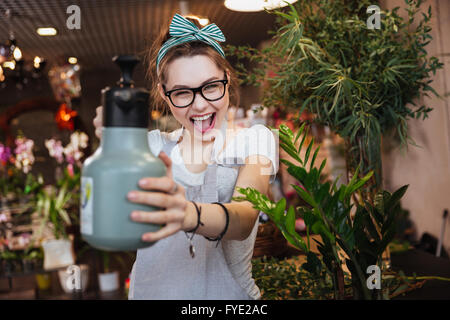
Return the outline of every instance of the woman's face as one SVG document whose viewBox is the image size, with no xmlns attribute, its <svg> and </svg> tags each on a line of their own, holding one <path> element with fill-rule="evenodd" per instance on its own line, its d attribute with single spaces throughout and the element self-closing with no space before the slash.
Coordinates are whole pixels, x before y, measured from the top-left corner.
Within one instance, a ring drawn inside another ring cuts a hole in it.
<svg viewBox="0 0 450 320">
<path fill-rule="evenodd" d="M 214 139 L 216 131 L 220 129 L 225 117 L 229 104 L 229 99 L 228 84 L 225 88 L 225 93 L 221 99 L 214 101 L 207 101 L 198 91 L 195 95 L 194 101 L 188 106 L 184 108 L 178 108 L 173 105 L 168 97 L 164 95 L 164 90 L 160 84 L 160 93 L 169 106 L 172 113 L 176 120 L 184 126 L 194 138 L 204 141 L 210 141 Z M 180 88 L 197 88 L 207 83 L 217 80 L 225 80 L 225 74 L 211 59 L 203 55 L 198 55 L 190 57 L 181 57 L 176 59 L 169 63 L 166 76 L 167 81 L 164 85 L 166 92 Z"/>
</svg>

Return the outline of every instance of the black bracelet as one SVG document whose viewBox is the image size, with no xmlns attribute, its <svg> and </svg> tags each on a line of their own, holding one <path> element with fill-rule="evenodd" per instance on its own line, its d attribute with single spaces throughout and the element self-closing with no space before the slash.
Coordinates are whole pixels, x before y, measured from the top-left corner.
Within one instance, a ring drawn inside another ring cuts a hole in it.
<svg viewBox="0 0 450 320">
<path fill-rule="evenodd" d="M 197 213 L 197 225 L 192 230 L 186 231 L 184 232 L 190 232 L 188 233 L 194 232 L 194 234 L 199 227 L 201 225 L 203 226 L 204 224 L 200 221 L 201 211 L 201 206 L 199 209 L 199 206 L 193 201 L 191 201 L 194 205 L 196 209 Z"/>
<path fill-rule="evenodd" d="M 229 213 L 226 207 L 221 203 L 217 202 L 213 202 L 213 204 L 217 204 L 221 206 L 223 209 L 225 213 L 226 217 L 226 222 L 225 227 L 221 234 L 216 238 L 212 239 L 205 236 L 203 237 L 210 241 L 217 241 L 216 248 L 228 229 L 229 223 Z"/>
<path fill-rule="evenodd" d="M 205 225 L 200 221 L 201 211 L 201 206 L 199 209 L 199 206 L 193 201 L 191 201 L 194 205 L 196 209 L 198 218 L 196 227 L 194 229 L 187 231 L 185 231 L 185 233 L 188 239 L 190 244 L 189 249 L 190 254 L 193 259 L 195 256 L 195 248 L 192 241 L 195 234 L 200 225 Z M 193 233 L 191 237 L 190 238 L 187 234 L 188 232 L 190 233 L 192 232 Z"/>
</svg>

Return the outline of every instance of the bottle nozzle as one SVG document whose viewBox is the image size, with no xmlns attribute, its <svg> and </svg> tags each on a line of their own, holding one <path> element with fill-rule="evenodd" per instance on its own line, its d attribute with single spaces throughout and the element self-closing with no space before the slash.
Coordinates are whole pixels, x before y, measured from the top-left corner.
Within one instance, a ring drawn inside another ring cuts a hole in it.
<svg viewBox="0 0 450 320">
<path fill-rule="evenodd" d="M 118 84 L 121 86 L 133 86 L 134 82 L 132 79 L 132 76 L 133 70 L 137 63 L 140 61 L 138 57 L 134 55 L 120 55 L 114 57 L 113 60 L 119 67 L 121 70 L 122 75 L 120 80 Z"/>
</svg>

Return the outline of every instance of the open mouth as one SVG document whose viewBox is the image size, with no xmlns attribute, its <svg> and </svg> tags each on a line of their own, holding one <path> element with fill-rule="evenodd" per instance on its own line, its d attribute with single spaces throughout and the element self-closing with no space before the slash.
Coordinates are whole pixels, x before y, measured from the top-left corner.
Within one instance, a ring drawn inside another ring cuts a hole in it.
<svg viewBox="0 0 450 320">
<path fill-rule="evenodd" d="M 195 129 L 196 129 L 203 134 L 210 130 L 214 127 L 216 118 L 216 114 L 217 113 L 214 112 L 200 116 L 196 116 L 190 117 L 190 120 L 193 124 Z"/>
</svg>

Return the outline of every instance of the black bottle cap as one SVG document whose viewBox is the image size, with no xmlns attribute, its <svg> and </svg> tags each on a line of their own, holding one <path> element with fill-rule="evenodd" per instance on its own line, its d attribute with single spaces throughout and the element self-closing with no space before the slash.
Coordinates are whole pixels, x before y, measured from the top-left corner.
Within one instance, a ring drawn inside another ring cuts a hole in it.
<svg viewBox="0 0 450 320">
<path fill-rule="evenodd" d="M 149 92 L 144 88 L 134 88 L 134 83 L 132 79 L 132 73 L 135 66 L 140 61 L 138 57 L 133 55 L 121 55 L 113 58 L 113 61 L 120 67 L 122 75 L 117 87 L 110 88 L 108 87 L 102 90 L 102 104 L 104 108 L 103 119 L 103 123 L 105 127 L 132 127 L 147 128 L 149 121 Z"/>
</svg>

